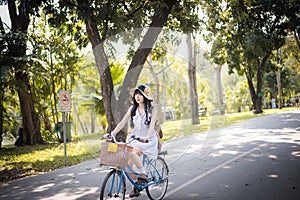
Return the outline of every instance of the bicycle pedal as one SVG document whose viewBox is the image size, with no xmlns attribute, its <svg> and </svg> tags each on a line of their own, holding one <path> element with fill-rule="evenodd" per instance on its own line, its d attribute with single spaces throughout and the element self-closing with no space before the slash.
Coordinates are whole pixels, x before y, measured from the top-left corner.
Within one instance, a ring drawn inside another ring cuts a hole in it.
<svg viewBox="0 0 300 200">
<path fill-rule="evenodd" d="M 133 193 L 129 194 L 129 198 L 132 198 L 141 196 L 140 192 L 136 193 Z"/>
<path fill-rule="evenodd" d="M 140 177 L 138 175 L 137 180 L 138 181 L 143 182 L 146 183 L 147 183 L 151 180 L 145 175 Z"/>
<path fill-rule="evenodd" d="M 148 183 L 146 180 L 142 179 L 138 179 L 137 182 L 139 185 L 144 185 Z"/>
</svg>

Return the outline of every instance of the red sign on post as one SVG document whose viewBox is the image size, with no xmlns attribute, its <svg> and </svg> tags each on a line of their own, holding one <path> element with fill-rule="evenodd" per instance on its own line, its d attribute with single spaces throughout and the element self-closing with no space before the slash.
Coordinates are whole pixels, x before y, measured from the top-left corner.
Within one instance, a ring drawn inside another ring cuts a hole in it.
<svg viewBox="0 0 300 200">
<path fill-rule="evenodd" d="M 71 93 L 69 91 L 61 90 L 59 92 L 60 103 L 59 101 L 59 107 L 61 112 L 70 112 L 71 110 Z"/>
</svg>

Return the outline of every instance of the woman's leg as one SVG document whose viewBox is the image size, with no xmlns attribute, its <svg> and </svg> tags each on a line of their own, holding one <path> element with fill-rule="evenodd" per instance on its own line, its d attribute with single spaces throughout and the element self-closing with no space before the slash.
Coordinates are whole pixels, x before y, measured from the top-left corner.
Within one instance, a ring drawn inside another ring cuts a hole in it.
<svg viewBox="0 0 300 200">
<path fill-rule="evenodd" d="M 144 173 L 145 173 L 145 170 L 144 170 L 140 156 L 141 154 L 142 156 L 142 152 L 140 148 L 135 146 L 134 145 L 133 150 L 130 157 L 129 165 L 131 166 L 135 165 L 138 168 L 139 172 Z"/>
<path fill-rule="evenodd" d="M 134 148 L 132 152 L 130 154 L 130 158 L 128 164 L 131 168 L 134 172 L 135 171 L 134 168 L 140 168 L 139 162 L 140 158 L 139 154 L 136 153 L 140 151 Z M 127 168 L 127 170 L 130 176 L 133 180 L 136 180 L 137 177 Z M 137 171 L 135 172 L 141 172 L 139 171 L 141 170 Z"/>
<path fill-rule="evenodd" d="M 147 182 L 149 182 L 149 178 L 147 177 L 145 169 L 142 164 L 142 159 L 141 161 L 140 155 L 144 154 L 143 153 L 139 147 L 134 146 L 133 149 L 133 151 L 131 157 L 132 162 L 136 165 L 137 168 L 139 173 L 140 173 L 137 177 L 137 179 L 141 179 Z"/>
<path fill-rule="evenodd" d="M 141 178 L 138 174 L 137 179 L 142 178 L 146 181 L 149 182 L 149 180 L 147 176 L 145 174 L 145 170 L 142 164 L 142 161 L 140 157 L 143 153 L 139 147 L 133 146 L 133 150 L 131 154 L 130 155 L 129 165 L 132 167 L 135 165 L 140 173 L 144 174 Z M 130 198 L 137 197 L 140 195 L 140 191 L 136 188 L 134 187 L 132 191 L 129 195 Z"/>
</svg>

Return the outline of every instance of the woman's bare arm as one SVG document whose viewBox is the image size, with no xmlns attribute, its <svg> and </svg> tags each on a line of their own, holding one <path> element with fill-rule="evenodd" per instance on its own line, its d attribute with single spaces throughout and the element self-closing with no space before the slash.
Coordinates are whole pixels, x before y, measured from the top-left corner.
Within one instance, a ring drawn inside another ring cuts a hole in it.
<svg viewBox="0 0 300 200">
<path fill-rule="evenodd" d="M 152 110 L 151 117 L 151 121 L 149 127 L 148 134 L 147 132 L 147 136 L 148 140 L 152 135 L 155 127 L 155 124 L 157 120 L 157 109 L 155 106 Z"/>
<path fill-rule="evenodd" d="M 124 128 L 125 125 L 127 125 L 129 118 L 130 120 L 131 112 L 131 108 L 133 107 L 130 107 L 126 113 L 123 118 L 117 125 L 113 131 L 110 133 L 115 135 L 123 128 Z"/>
</svg>

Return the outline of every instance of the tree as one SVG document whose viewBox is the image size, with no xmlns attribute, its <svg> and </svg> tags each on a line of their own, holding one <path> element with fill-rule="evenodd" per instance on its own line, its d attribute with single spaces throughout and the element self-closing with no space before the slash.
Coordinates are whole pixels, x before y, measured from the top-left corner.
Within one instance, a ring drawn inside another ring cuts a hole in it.
<svg viewBox="0 0 300 200">
<path fill-rule="evenodd" d="M 106 38 L 105 31 L 101 36 L 101 40 L 94 16 L 89 16 L 88 18 L 84 18 L 85 24 L 86 22 L 86 27 L 96 60 L 96 65 L 98 69 L 100 76 L 101 87 L 104 104 L 106 111 L 106 116 L 109 123 L 108 131 L 110 131 L 116 124 L 112 111 L 112 106 L 111 101 L 115 101 L 115 106 L 118 107 L 117 105 L 129 105 L 129 99 L 126 97 L 130 89 L 136 85 L 138 78 L 139 74 L 146 59 L 150 52 L 159 33 L 161 32 L 162 28 L 166 22 L 169 14 L 172 8 L 176 1 L 167 1 L 166 4 L 162 4 L 162 12 L 154 14 L 150 28 L 145 35 L 138 49 L 133 56 L 132 61 L 129 67 L 128 71 L 131 71 L 131 73 L 127 73 L 124 80 L 121 90 L 120 96 L 119 98 L 119 103 L 112 99 L 113 89 L 111 74 L 109 68 L 108 60 L 103 47 L 103 42 Z M 119 118 L 125 113 L 123 109 L 116 109 L 122 112 L 116 117 Z M 82 5 L 88 6 L 87 1 L 77 1 Z M 125 140 L 125 134 L 121 134 L 121 140 Z M 107 24 L 105 29 L 108 29 Z M 149 48 L 142 48 L 146 46 Z"/>
<path fill-rule="evenodd" d="M 24 129 L 24 143 L 29 145 L 33 145 L 37 143 L 44 143 L 40 131 L 40 121 L 37 113 L 34 107 L 34 102 L 32 94 L 32 89 L 29 81 L 27 69 L 28 60 L 26 56 L 27 45 L 28 37 L 28 28 L 30 21 L 30 15 L 35 13 L 38 9 L 42 2 L 43 1 L 4 1 L 0 3 L 7 3 L 8 5 L 9 13 L 11 21 L 11 28 L 8 33 L 4 33 L 4 35 L 10 35 L 14 38 L 6 42 L 7 50 L 2 58 L 1 63 L 1 67 L 5 63 L 10 66 L 14 74 L 15 82 L 15 88 L 18 94 L 20 105 L 22 117 L 22 122 Z"/>
<path fill-rule="evenodd" d="M 295 30 L 299 25 L 299 2 L 293 1 L 287 1 L 283 2 L 274 0 L 260 0 L 258 1 L 233 1 L 225 2 L 221 1 L 205 2 L 204 6 L 208 15 L 208 30 L 215 32 L 221 32 L 222 39 L 226 42 L 225 48 L 228 56 L 227 61 L 231 74 L 235 69 L 240 75 L 245 74 L 247 79 L 255 113 L 261 113 L 262 109 L 263 77 L 264 73 L 273 69 L 269 58 L 273 56 L 273 51 L 280 48 L 284 44 L 284 40 L 287 35 L 287 30 Z M 256 90 L 253 84 L 256 83 Z"/>
<path fill-rule="evenodd" d="M 103 2 L 83 0 L 79 0 L 72 3 L 69 1 L 60 1 L 60 5 L 64 5 L 77 11 L 79 18 L 85 22 L 87 34 L 92 45 L 97 67 L 100 75 L 101 88 L 104 105 L 106 112 L 106 117 L 109 123 L 108 132 L 112 129 L 123 115 L 126 109 L 130 104 L 128 97 L 129 90 L 136 85 L 140 73 L 147 58 L 153 47 L 155 42 L 163 27 L 169 24 L 178 29 L 182 27 L 187 27 L 192 24 L 190 28 L 195 28 L 197 24 L 196 16 L 193 14 L 180 12 L 183 5 L 176 1 L 172 0 L 158 1 L 132 1 L 128 2 L 122 1 L 103 1 Z M 135 36 L 139 40 L 139 46 L 132 55 L 131 62 L 120 89 L 119 99 L 114 96 L 114 89 L 111 76 L 109 60 L 104 48 L 104 43 L 107 38 L 123 31 L 131 30 L 143 26 L 149 27 L 144 35 L 141 31 Z M 125 140 L 125 135 L 120 133 L 121 139 Z M 187 9 L 193 2 L 191 4 L 185 5 Z M 172 16 L 173 20 L 167 20 Z M 117 108 L 115 112 L 111 108 Z"/>
<path fill-rule="evenodd" d="M 276 57 L 273 58 L 273 63 L 275 63 L 278 69 L 274 72 L 267 73 L 265 76 L 265 93 L 269 92 L 269 95 L 265 94 L 265 97 L 269 96 L 270 98 L 274 98 L 278 97 L 279 101 L 282 98 L 283 102 L 277 101 L 279 103 L 278 107 L 289 99 L 297 95 L 297 91 L 300 91 L 299 86 L 299 67 L 300 61 L 299 57 L 300 53 L 297 44 L 297 40 L 296 42 L 290 33 L 288 38 L 287 36 L 285 45 L 276 52 Z M 279 83 L 278 76 L 280 77 L 280 89 L 276 89 L 276 87 L 279 88 L 278 83 Z M 282 97 L 279 96 L 282 92 Z"/>
<path fill-rule="evenodd" d="M 228 89 L 226 93 L 226 97 L 225 97 L 227 102 L 226 104 L 226 108 L 228 112 L 239 112 L 243 111 L 247 109 L 248 110 L 251 104 L 251 102 L 248 90 L 247 89 L 247 82 L 246 80 L 242 80 L 235 83 L 233 87 L 229 87 L 232 89 Z"/>
<path fill-rule="evenodd" d="M 205 38 L 207 42 L 212 43 L 211 48 L 206 52 L 205 56 L 214 63 L 217 65 L 214 68 L 214 69 L 216 73 L 216 79 L 217 99 L 217 108 L 223 110 L 224 102 L 223 102 L 222 81 L 221 73 L 222 71 L 222 66 L 226 64 L 226 60 L 228 59 L 228 56 L 225 49 L 226 45 L 226 40 L 223 39 L 225 38 L 227 33 L 222 31 L 222 27 L 220 27 L 213 25 L 213 27 L 207 27 L 210 33 Z M 219 10 L 217 11 L 219 12 L 223 12 L 223 7 L 218 5 L 215 9 Z"/>
<path fill-rule="evenodd" d="M 190 33 L 188 33 L 186 38 L 188 49 L 187 48 L 188 54 L 188 68 L 189 84 L 190 92 L 189 90 L 190 96 L 190 101 L 192 117 L 192 124 L 200 124 L 199 115 L 198 109 L 199 110 L 197 89 L 196 70 L 196 65 L 197 49 L 197 45 L 195 39 L 193 45 L 192 44 L 192 34 Z"/>
<path fill-rule="evenodd" d="M 155 70 L 155 66 L 152 62 L 152 56 L 149 56 L 147 60 L 147 64 L 149 65 L 150 71 L 153 77 L 155 85 L 155 89 L 154 100 L 156 100 L 156 103 L 158 107 L 158 122 L 161 124 L 164 120 L 162 113 L 162 110 L 160 100 L 160 87 L 159 74 L 163 73 L 170 65 L 168 64 L 162 69 L 157 72 Z M 163 58 L 160 59 L 164 60 Z M 163 64 L 163 60 L 162 63 L 160 64 Z"/>
<path fill-rule="evenodd" d="M 293 37 L 289 35 L 286 40 L 286 44 L 280 49 L 280 63 L 282 63 L 286 69 L 287 67 L 289 71 L 288 73 L 289 81 L 289 87 L 287 88 L 282 88 L 286 90 L 284 92 L 283 90 L 283 95 L 290 96 L 292 94 L 297 94 L 297 92 L 299 96 L 300 90 L 300 85 L 299 81 L 300 73 L 300 52 L 298 46 L 297 41 L 295 41 Z M 289 89 L 289 94 L 286 93 L 287 89 Z"/>
<path fill-rule="evenodd" d="M 34 97 L 35 106 L 38 110 L 39 115 L 42 120 L 41 127 L 42 135 L 52 139 L 52 128 L 51 124 L 59 122 L 59 111 L 57 107 L 58 101 L 58 90 L 68 90 L 72 92 L 76 81 L 79 76 L 79 66 L 82 65 L 82 54 L 80 50 L 87 45 L 87 37 L 81 33 L 84 26 L 84 22 L 62 22 L 58 25 L 54 23 L 52 14 L 46 15 L 46 10 L 42 10 L 39 16 L 31 16 L 32 22 L 29 28 L 29 43 L 30 43 L 28 51 L 35 61 L 40 61 L 31 63 L 31 69 L 35 69 L 30 74 L 30 82 L 32 86 L 32 93 Z M 67 113 L 67 120 L 71 120 L 71 114 Z"/>
<path fill-rule="evenodd" d="M 216 79 L 217 91 L 218 99 L 217 104 L 220 109 L 223 105 L 223 99 L 222 84 L 221 71 L 222 73 L 222 66 L 219 65 L 215 67 L 216 73 Z"/>
<path fill-rule="evenodd" d="M 40 127 L 41 126 L 40 119 L 43 119 L 45 131 L 51 134 L 51 122 L 57 122 L 58 118 L 56 106 L 57 102 L 57 87 L 70 90 L 74 84 L 75 76 L 77 76 L 78 66 L 80 59 L 78 53 L 78 49 L 87 44 L 87 38 L 80 37 L 81 31 L 80 23 L 73 22 L 66 24 L 64 20 L 59 21 L 62 23 L 55 23 L 51 14 L 56 15 L 50 11 L 54 10 L 52 2 L 44 1 L 9 1 L 8 5 L 13 28 L 8 27 L 8 33 L 5 33 L 5 29 L 3 28 L 1 40 L 5 47 L 2 51 L 1 63 L 7 66 L 9 65 L 14 80 L 11 89 L 12 94 L 16 90 L 19 95 L 19 99 L 24 127 L 25 143 L 31 145 L 38 143 L 43 143 Z M 48 117 L 53 113 L 53 121 Z M 65 18 L 70 18 L 70 15 L 64 14 Z M 61 15 L 56 17 L 63 19 Z M 51 22 L 52 28 L 48 27 Z M 54 100 L 52 103 L 51 94 Z M 46 13 L 50 16 L 48 19 Z"/>
</svg>

